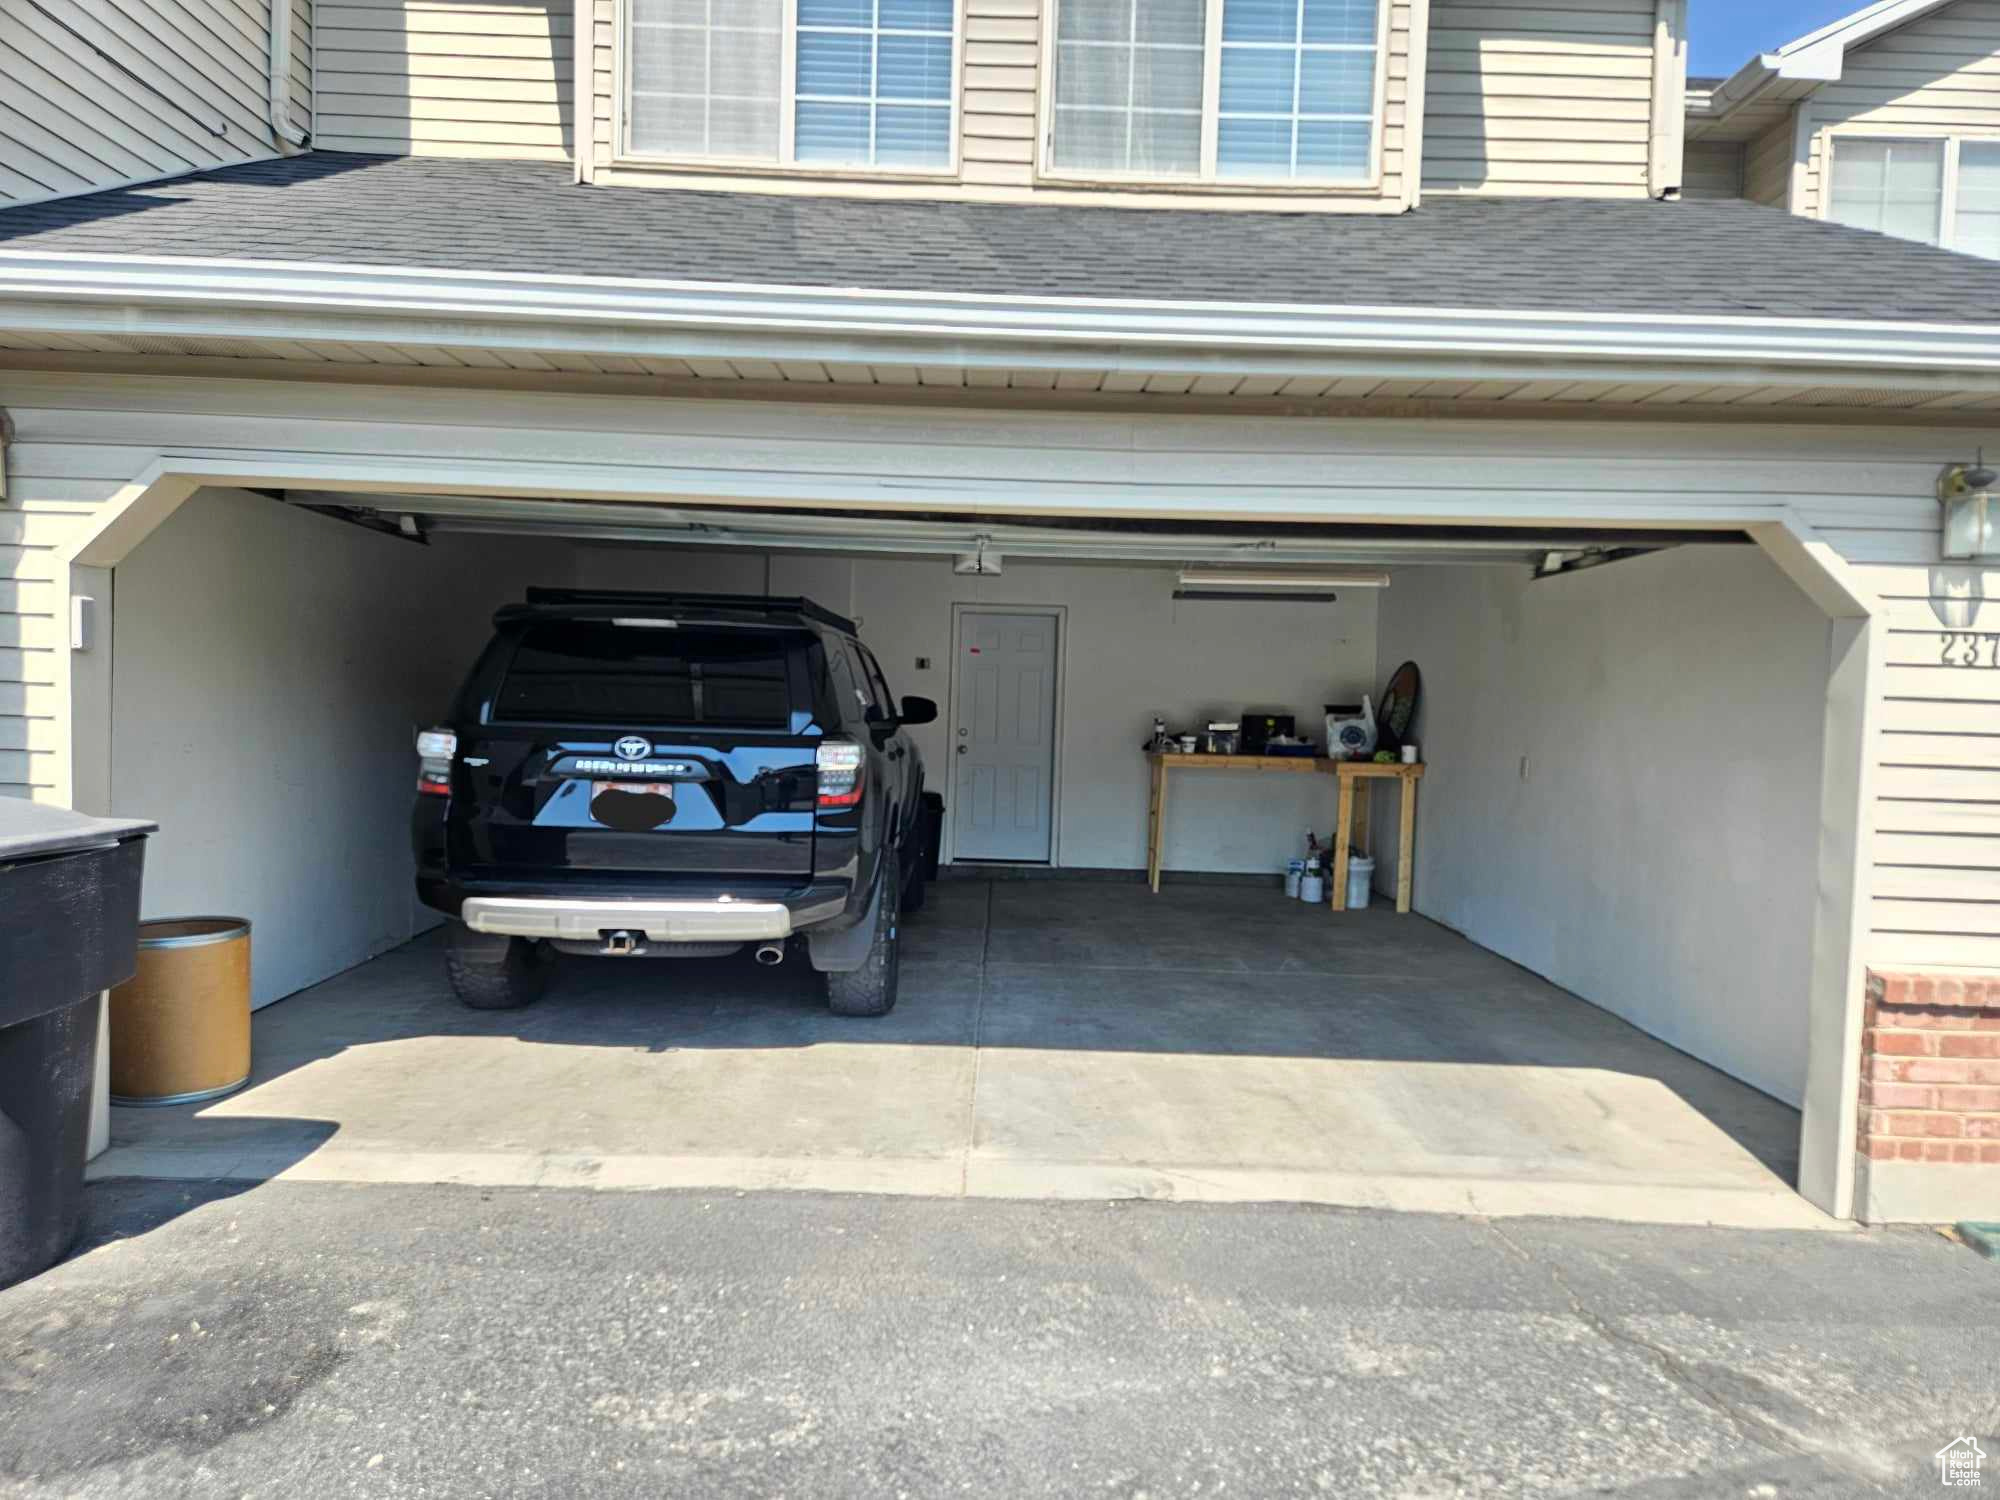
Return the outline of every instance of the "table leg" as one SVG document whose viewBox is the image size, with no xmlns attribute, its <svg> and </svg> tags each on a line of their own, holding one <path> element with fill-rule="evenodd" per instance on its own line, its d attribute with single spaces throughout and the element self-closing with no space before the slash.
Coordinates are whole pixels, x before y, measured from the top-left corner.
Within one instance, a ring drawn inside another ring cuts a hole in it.
<svg viewBox="0 0 2000 1500">
<path fill-rule="evenodd" d="M 1149 864 L 1148 869 L 1150 888 L 1155 895 L 1160 890 L 1164 840 L 1164 821 L 1168 782 L 1167 770 L 1163 763 L 1155 762 L 1153 767 L 1150 806 Z"/>
<path fill-rule="evenodd" d="M 1414 846 L 1414 829 L 1417 789 L 1415 777 L 1407 777 L 1402 780 L 1402 787 L 1399 824 L 1399 856 L 1397 886 L 1397 911 L 1401 914 L 1409 913 L 1412 906 Z"/>
<path fill-rule="evenodd" d="M 1346 910 L 1346 886 L 1351 847 L 1351 833 L 1355 784 L 1352 778 L 1340 777 L 1333 856 L 1331 908 L 1335 913 Z"/>
</svg>

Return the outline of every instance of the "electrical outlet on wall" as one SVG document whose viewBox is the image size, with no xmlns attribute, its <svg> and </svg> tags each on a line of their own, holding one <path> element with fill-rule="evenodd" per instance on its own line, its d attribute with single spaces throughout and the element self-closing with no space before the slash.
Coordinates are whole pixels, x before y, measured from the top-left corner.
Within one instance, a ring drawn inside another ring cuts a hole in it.
<svg viewBox="0 0 2000 1500">
<path fill-rule="evenodd" d="M 1524 783 L 1529 779 L 1529 757 L 1525 754 L 1520 757 L 1519 766 L 1519 780 Z"/>
</svg>

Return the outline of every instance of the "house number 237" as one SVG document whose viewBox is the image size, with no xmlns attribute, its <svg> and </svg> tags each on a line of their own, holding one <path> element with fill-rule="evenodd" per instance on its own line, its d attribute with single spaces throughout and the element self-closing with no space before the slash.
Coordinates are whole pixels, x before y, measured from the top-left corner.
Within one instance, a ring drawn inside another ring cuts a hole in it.
<svg viewBox="0 0 2000 1500">
<path fill-rule="evenodd" d="M 1982 667 L 1991 668 L 2000 667 L 2000 634 L 1990 633 L 1948 632 L 1941 634 L 1940 664 L 1951 667 L 1968 668 Z"/>
</svg>

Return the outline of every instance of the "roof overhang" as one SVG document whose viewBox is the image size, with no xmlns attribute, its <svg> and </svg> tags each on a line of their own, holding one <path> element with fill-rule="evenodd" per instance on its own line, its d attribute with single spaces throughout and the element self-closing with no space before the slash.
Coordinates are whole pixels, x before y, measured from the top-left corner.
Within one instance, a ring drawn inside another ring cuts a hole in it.
<svg viewBox="0 0 2000 1500">
<path fill-rule="evenodd" d="M 1943 8 L 1953 0 L 1881 0 L 1775 50 L 1752 58 L 1731 76 L 1703 94 L 1690 93 L 1688 113 L 1693 138 L 1705 140 L 1742 139 L 1768 127 L 1770 111 L 1808 96 L 1823 84 L 1842 80 L 1847 54 L 1890 31 Z"/>
<path fill-rule="evenodd" d="M 864 367 L 888 362 L 938 369 L 1234 376 L 1697 383 L 1711 387 L 1881 387 L 2000 396 L 2000 325 L 1526 310 L 1113 300 L 446 271 L 416 268 L 0 252 L 0 332 L 17 347 L 146 349 L 158 341 L 213 341 L 234 353 L 279 358 L 302 341 L 448 349 L 491 358 L 496 352 Z"/>
</svg>

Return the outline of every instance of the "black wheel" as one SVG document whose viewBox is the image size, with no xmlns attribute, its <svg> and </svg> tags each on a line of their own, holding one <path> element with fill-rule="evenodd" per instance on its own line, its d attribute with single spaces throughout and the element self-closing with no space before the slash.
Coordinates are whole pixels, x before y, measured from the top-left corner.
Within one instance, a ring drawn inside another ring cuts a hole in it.
<svg viewBox="0 0 2000 1500">
<path fill-rule="evenodd" d="M 874 930 L 865 962 L 858 969 L 848 972 L 830 972 L 825 975 L 828 1005 L 834 1015 L 853 1017 L 875 1017 L 889 1014 L 897 1000 L 900 950 L 898 935 L 901 879 L 885 879 L 877 905 Z"/>
<path fill-rule="evenodd" d="M 927 883 L 925 861 L 920 855 L 906 849 L 904 853 L 907 859 L 907 872 L 904 881 L 901 899 L 902 913 L 912 913 L 922 910 L 926 902 Z"/>
<path fill-rule="evenodd" d="M 479 1010 L 508 1010 L 526 1007 L 539 998 L 546 987 L 549 964 L 547 952 L 530 939 L 501 937 L 475 932 L 457 920 L 449 923 L 445 968 L 452 990 L 466 1007 Z"/>
</svg>

